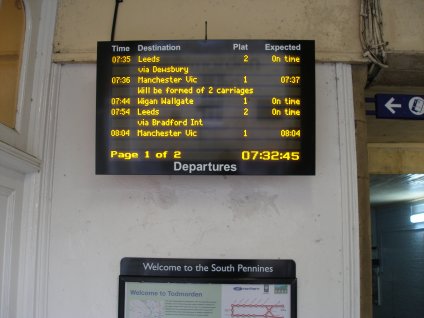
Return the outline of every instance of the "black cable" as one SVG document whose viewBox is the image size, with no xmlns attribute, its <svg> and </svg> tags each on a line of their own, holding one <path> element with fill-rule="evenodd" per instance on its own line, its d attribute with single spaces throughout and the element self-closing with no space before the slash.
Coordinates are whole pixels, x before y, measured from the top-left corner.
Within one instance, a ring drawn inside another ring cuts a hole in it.
<svg viewBox="0 0 424 318">
<path fill-rule="evenodd" d="M 115 5 L 113 20 L 111 35 L 111 41 L 114 41 L 115 35 L 116 22 L 117 18 L 119 4 L 124 1 L 122 0 L 116 0 Z"/>
</svg>

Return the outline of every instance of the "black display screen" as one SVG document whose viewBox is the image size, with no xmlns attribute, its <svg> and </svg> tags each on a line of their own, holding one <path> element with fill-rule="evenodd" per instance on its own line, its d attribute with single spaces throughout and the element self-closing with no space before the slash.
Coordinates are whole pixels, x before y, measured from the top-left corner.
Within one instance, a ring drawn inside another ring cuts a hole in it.
<svg viewBox="0 0 424 318">
<path fill-rule="evenodd" d="M 315 175 L 315 66 L 314 41 L 273 40 L 185 40 L 181 41 L 145 41 L 99 42 L 97 54 L 96 146 L 96 174 L 189 175 Z"/>
</svg>

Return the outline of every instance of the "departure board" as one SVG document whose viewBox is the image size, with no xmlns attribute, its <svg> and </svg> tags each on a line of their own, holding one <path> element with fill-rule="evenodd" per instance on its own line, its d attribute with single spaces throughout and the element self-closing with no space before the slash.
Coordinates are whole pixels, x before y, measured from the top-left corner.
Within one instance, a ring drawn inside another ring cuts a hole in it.
<svg viewBox="0 0 424 318">
<path fill-rule="evenodd" d="M 130 41 L 98 42 L 97 55 L 96 133 L 96 174 L 123 175 L 133 174 L 154 175 L 315 175 L 315 62 L 314 41 L 301 40 L 184 40 L 180 41 Z"/>
</svg>

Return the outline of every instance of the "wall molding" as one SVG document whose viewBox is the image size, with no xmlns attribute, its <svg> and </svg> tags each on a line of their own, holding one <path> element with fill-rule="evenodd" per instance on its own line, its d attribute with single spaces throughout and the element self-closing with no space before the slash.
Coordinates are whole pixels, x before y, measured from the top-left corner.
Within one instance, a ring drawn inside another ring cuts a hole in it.
<svg viewBox="0 0 424 318">
<path fill-rule="evenodd" d="M 27 176 L 26 181 L 26 196 L 24 200 L 24 211 L 31 211 L 25 217 L 26 223 L 22 223 L 22 228 L 26 231 L 25 244 L 21 249 L 23 259 L 27 260 L 28 265 L 22 269 L 20 277 L 20 296 L 22 300 L 18 317 L 47 318 L 48 290 L 48 271 L 52 182 L 54 165 L 53 164 L 56 127 L 57 97 L 59 90 L 58 70 L 60 66 L 52 64 L 52 54 L 51 50 L 56 18 L 57 0 L 42 0 L 41 5 L 42 16 L 38 32 L 37 49 L 39 53 L 35 69 L 34 78 L 40 79 L 34 82 L 32 98 L 31 117 L 27 150 L 41 159 L 40 173 Z"/>
<path fill-rule="evenodd" d="M 24 5 L 25 17 L 25 36 L 24 40 L 22 53 L 19 83 L 18 98 L 17 102 L 16 125 L 15 129 L 19 133 L 21 132 L 23 120 L 23 114 L 25 111 L 24 103 L 27 92 L 26 88 L 29 82 L 27 79 L 28 69 L 28 64 L 30 56 L 30 52 L 33 26 L 31 6 L 28 3 L 29 0 L 23 0 Z"/>
<path fill-rule="evenodd" d="M 336 76 L 339 125 L 339 141 L 341 161 L 341 198 L 343 249 L 343 280 L 344 284 L 343 289 L 344 293 L 343 298 L 343 317 L 350 317 L 355 318 L 360 316 L 360 273 L 359 250 L 359 230 L 358 207 L 357 176 L 355 130 L 351 65 L 338 63 L 336 66 Z"/>
<path fill-rule="evenodd" d="M 48 105 L 51 94 L 50 84 L 51 84 L 52 48 L 55 26 L 58 0 L 42 0 L 41 13 L 42 17 L 39 27 L 37 41 L 37 47 L 38 57 L 34 72 L 34 81 L 32 98 L 31 117 L 29 128 L 28 144 L 27 151 L 40 158 L 43 156 L 45 135 L 47 127 L 44 124 L 47 119 Z"/>
<path fill-rule="evenodd" d="M 0 165 L 6 168 L 22 173 L 27 173 L 36 172 L 40 170 L 41 165 L 41 161 L 33 156 L 32 156 L 27 153 L 20 150 L 0 141 Z"/>
<path fill-rule="evenodd" d="M 16 202 L 15 190 L 4 186 L 5 185 L 0 185 L 0 196 L 5 197 L 7 201 L 5 214 L 4 233 L 0 232 L 0 235 L 3 235 L 4 242 L 3 249 L 0 249 L 0 253 L 2 253 L 0 260 L 2 263 L 0 269 L 1 269 L 0 274 L 2 284 L 0 286 L 0 318 L 9 318 L 13 309 L 11 306 L 11 296 L 14 294 L 12 290 L 12 275 L 13 267 L 12 260 L 14 244 L 13 235 L 14 237 L 15 209 L 15 200 Z"/>
<path fill-rule="evenodd" d="M 61 66 L 57 64 L 52 64 L 51 68 L 49 92 L 48 113 L 46 124 L 46 128 L 44 144 L 42 175 L 40 182 L 40 199 L 39 203 L 40 207 L 38 226 L 37 249 L 37 257 L 36 288 L 34 297 L 35 301 L 35 307 L 34 318 L 43 318 L 47 317 L 48 291 L 49 254 L 51 210 L 51 200 L 53 189 L 54 161 L 56 138 L 56 126 L 57 120 L 60 73 Z"/>
</svg>

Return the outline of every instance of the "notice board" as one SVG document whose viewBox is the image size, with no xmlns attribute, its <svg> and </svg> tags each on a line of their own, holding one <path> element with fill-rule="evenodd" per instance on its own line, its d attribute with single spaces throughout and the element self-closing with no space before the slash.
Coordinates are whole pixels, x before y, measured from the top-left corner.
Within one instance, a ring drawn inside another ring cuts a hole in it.
<svg viewBox="0 0 424 318">
<path fill-rule="evenodd" d="M 270 318 L 297 318 L 297 291 L 295 262 L 291 260 L 228 260 L 198 259 L 124 258 L 121 262 L 121 273 L 119 281 L 119 318 L 188 318 L 192 317 L 219 318 L 249 317 Z"/>
<path fill-rule="evenodd" d="M 183 41 L 145 41 L 99 42 L 97 54 L 96 174 L 174 174 L 195 175 L 199 174 L 280 175 L 313 175 L 315 171 L 315 58 L 313 41 L 273 40 L 187 40 Z"/>
</svg>

